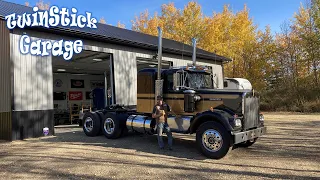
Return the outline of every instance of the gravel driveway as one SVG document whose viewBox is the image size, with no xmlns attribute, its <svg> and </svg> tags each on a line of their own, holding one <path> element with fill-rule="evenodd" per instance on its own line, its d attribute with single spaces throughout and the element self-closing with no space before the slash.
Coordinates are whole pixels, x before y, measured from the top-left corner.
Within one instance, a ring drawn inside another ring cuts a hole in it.
<svg viewBox="0 0 320 180">
<path fill-rule="evenodd" d="M 104 136 L 94 137 L 88 137 L 77 127 L 55 128 L 56 136 L 31 139 L 9 143 L 0 143 L 0 179 L 256 179 L 260 178 L 269 179 L 320 179 L 320 115 L 305 115 L 269 113 L 265 115 L 268 134 L 260 139 L 251 148 L 240 148 L 230 151 L 226 157 L 220 160 L 207 159 L 198 152 L 194 141 L 194 137 L 174 134 L 174 151 L 158 151 L 156 136 L 131 135 L 117 140 L 108 140 Z"/>
</svg>

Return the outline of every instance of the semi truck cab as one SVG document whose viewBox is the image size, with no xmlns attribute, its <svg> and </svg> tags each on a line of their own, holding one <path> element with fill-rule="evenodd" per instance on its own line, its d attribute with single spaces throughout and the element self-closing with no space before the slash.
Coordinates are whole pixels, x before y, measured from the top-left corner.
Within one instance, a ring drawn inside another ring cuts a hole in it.
<svg viewBox="0 0 320 180">
<path fill-rule="evenodd" d="M 196 142 L 201 152 L 209 158 L 219 159 L 225 156 L 231 147 L 248 147 L 255 143 L 260 136 L 266 133 L 266 127 L 264 127 L 264 119 L 259 110 L 259 98 L 255 96 L 251 89 L 236 90 L 215 89 L 212 74 L 206 66 L 187 66 L 161 70 L 161 74 L 163 81 L 163 93 L 164 101 L 171 107 L 171 111 L 167 120 L 172 132 L 187 134 L 196 134 Z M 85 133 L 90 136 L 97 135 L 98 132 L 92 133 L 93 127 L 89 133 L 88 128 L 90 123 L 99 126 L 96 131 L 101 131 L 108 138 L 115 139 L 120 137 L 128 131 L 147 134 L 151 135 L 156 133 L 156 124 L 151 114 L 153 106 L 156 104 L 155 97 L 155 81 L 157 77 L 157 69 L 148 68 L 138 72 L 137 108 L 133 111 L 127 110 L 119 105 L 99 112 L 89 113 L 84 117 L 83 128 Z"/>
<path fill-rule="evenodd" d="M 117 139 L 124 135 L 129 131 L 147 134 L 155 134 L 156 130 L 156 123 L 151 114 L 153 108 L 156 103 L 156 95 L 162 95 L 165 101 L 171 108 L 171 113 L 167 120 L 171 130 L 177 133 L 190 134 L 196 134 L 196 143 L 199 149 L 205 156 L 215 159 L 219 159 L 225 156 L 232 147 L 247 147 L 253 145 L 259 137 L 266 133 L 266 127 L 264 127 L 264 118 L 259 109 L 259 97 L 256 96 L 251 89 L 219 89 L 215 88 L 212 73 L 207 66 L 196 66 L 196 39 L 192 39 L 193 49 L 192 64 L 182 67 L 175 67 L 168 69 L 161 69 L 162 51 L 162 30 L 158 28 L 159 33 L 158 58 L 158 69 L 144 69 L 138 72 L 137 79 L 137 105 L 136 110 L 130 110 L 120 105 L 113 105 L 99 111 L 86 113 L 83 118 L 83 129 L 86 135 L 91 136 L 95 136 L 102 133 L 109 139 Z"/>
</svg>

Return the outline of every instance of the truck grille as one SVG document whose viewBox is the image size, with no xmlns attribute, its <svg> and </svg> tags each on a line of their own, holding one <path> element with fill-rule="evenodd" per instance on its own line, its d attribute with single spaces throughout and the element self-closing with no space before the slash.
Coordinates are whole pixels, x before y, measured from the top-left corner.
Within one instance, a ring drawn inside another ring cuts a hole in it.
<svg viewBox="0 0 320 180">
<path fill-rule="evenodd" d="M 244 121 L 243 126 L 244 130 L 250 129 L 258 126 L 259 120 L 259 98 L 255 97 L 246 97 L 244 100 Z"/>
</svg>

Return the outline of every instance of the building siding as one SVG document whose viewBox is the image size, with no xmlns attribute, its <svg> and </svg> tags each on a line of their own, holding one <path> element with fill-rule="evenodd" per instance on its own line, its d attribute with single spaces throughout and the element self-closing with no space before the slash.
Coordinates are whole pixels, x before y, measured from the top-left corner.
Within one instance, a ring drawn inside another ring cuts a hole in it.
<svg viewBox="0 0 320 180">
<path fill-rule="evenodd" d="M 51 56 L 42 57 L 38 56 L 33 56 L 29 54 L 25 55 L 21 54 L 19 48 L 19 44 L 21 36 L 20 34 L 12 33 L 10 34 L 11 44 L 11 60 L 13 67 L 13 78 L 14 76 L 13 90 L 12 124 L 12 140 L 23 139 L 25 138 L 38 137 L 42 135 L 42 129 L 49 126 L 50 134 L 54 134 L 53 111 L 53 92 L 52 63 Z"/>
<path fill-rule="evenodd" d="M 113 46 L 109 44 L 97 42 L 89 41 L 85 41 L 85 45 L 84 49 L 94 51 L 104 52 L 113 54 L 114 73 L 116 104 L 133 105 L 137 105 L 137 74 L 136 61 L 138 57 L 142 58 L 151 59 L 157 53 L 152 51 L 123 47 L 116 45 Z M 218 89 L 223 89 L 223 79 L 221 62 L 218 61 L 214 62 L 207 61 L 203 59 L 197 58 L 197 64 L 211 66 L 213 70 L 216 85 Z M 192 63 L 191 57 L 183 56 L 185 57 L 164 53 L 163 56 L 163 60 L 173 62 L 173 66 L 185 66 L 188 64 Z"/>
<path fill-rule="evenodd" d="M 49 130 L 49 135 L 54 135 L 54 121 L 53 123 L 54 111 L 52 110 L 35 110 L 31 111 L 14 111 L 12 115 L 12 140 L 22 140 L 28 138 L 38 137 L 43 136 L 43 128 L 48 126 Z"/>
<path fill-rule="evenodd" d="M 11 42 L 12 40 L 11 47 L 12 52 L 11 59 L 13 64 L 14 80 L 14 111 L 21 111 L 44 110 L 48 110 L 53 109 L 53 94 L 52 65 L 51 56 L 42 57 L 40 56 L 33 56 L 29 54 L 25 55 L 21 54 L 19 50 L 19 43 L 21 35 L 17 34 L 10 34 Z"/>
<path fill-rule="evenodd" d="M 11 129 L 12 125 L 11 110 L 11 74 L 10 53 L 10 39 L 9 35 L 10 31 L 8 30 L 6 26 L 6 22 L 2 20 L 0 20 L 0 43 L 1 41 L 0 50 L 0 104 L 0 139 L 5 140 L 11 140 Z"/>
<path fill-rule="evenodd" d="M 114 78 L 115 98 L 117 104 L 132 105 L 136 105 L 137 101 L 136 97 L 137 89 L 137 76 L 136 61 L 138 57 L 147 58 L 151 58 L 158 52 L 155 50 L 148 50 L 130 47 L 114 44 L 100 42 L 88 40 L 83 40 L 84 44 L 84 50 L 103 52 L 112 54 L 113 60 L 114 72 Z M 223 82 L 221 62 L 217 61 L 216 62 L 203 59 L 197 58 L 197 64 L 212 66 L 213 70 L 216 75 L 216 83 L 218 84 L 217 88 L 223 88 Z M 21 34 L 25 32 L 31 37 L 35 37 L 43 39 L 60 40 L 60 39 L 69 40 L 77 40 L 69 37 L 58 36 L 53 34 L 46 33 L 27 30 L 15 30 L 16 34 Z M 191 57 L 185 56 L 174 55 L 166 53 L 163 53 L 163 60 L 170 61 L 173 63 L 173 66 L 184 66 L 192 62 Z M 36 58 L 34 57 L 28 57 L 31 58 Z"/>
</svg>

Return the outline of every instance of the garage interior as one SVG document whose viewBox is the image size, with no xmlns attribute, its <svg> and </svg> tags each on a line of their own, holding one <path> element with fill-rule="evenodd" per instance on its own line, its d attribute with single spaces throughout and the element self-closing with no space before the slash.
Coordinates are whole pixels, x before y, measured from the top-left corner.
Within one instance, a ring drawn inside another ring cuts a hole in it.
<svg viewBox="0 0 320 180">
<path fill-rule="evenodd" d="M 88 51 L 84 51 L 79 54 L 74 54 L 73 59 L 69 61 L 65 61 L 62 57 L 52 57 L 53 81 L 53 93 L 54 113 L 55 125 L 68 124 L 77 124 L 82 114 L 81 112 L 99 109 L 107 104 L 111 104 L 112 96 L 108 96 L 108 101 L 103 100 L 107 98 L 100 98 L 105 95 L 105 83 L 108 91 L 112 92 L 111 69 L 111 54 L 99 52 Z M 95 93 L 96 99 L 93 99 L 93 90 Z M 99 99 L 98 102 L 93 101 Z"/>
<path fill-rule="evenodd" d="M 78 124 L 84 113 L 88 111 L 92 111 L 104 108 L 106 105 L 116 104 L 114 96 L 114 84 L 112 70 L 112 54 L 101 52 L 89 51 L 85 50 L 79 54 L 74 54 L 73 59 L 66 61 L 61 57 L 52 57 L 53 81 L 53 92 L 54 114 L 54 122 L 55 126 L 60 125 L 65 125 Z M 137 58 L 137 71 L 146 68 L 157 68 L 157 59 Z M 168 61 L 162 61 L 162 68 L 168 68 L 172 67 L 172 62 Z"/>
</svg>

